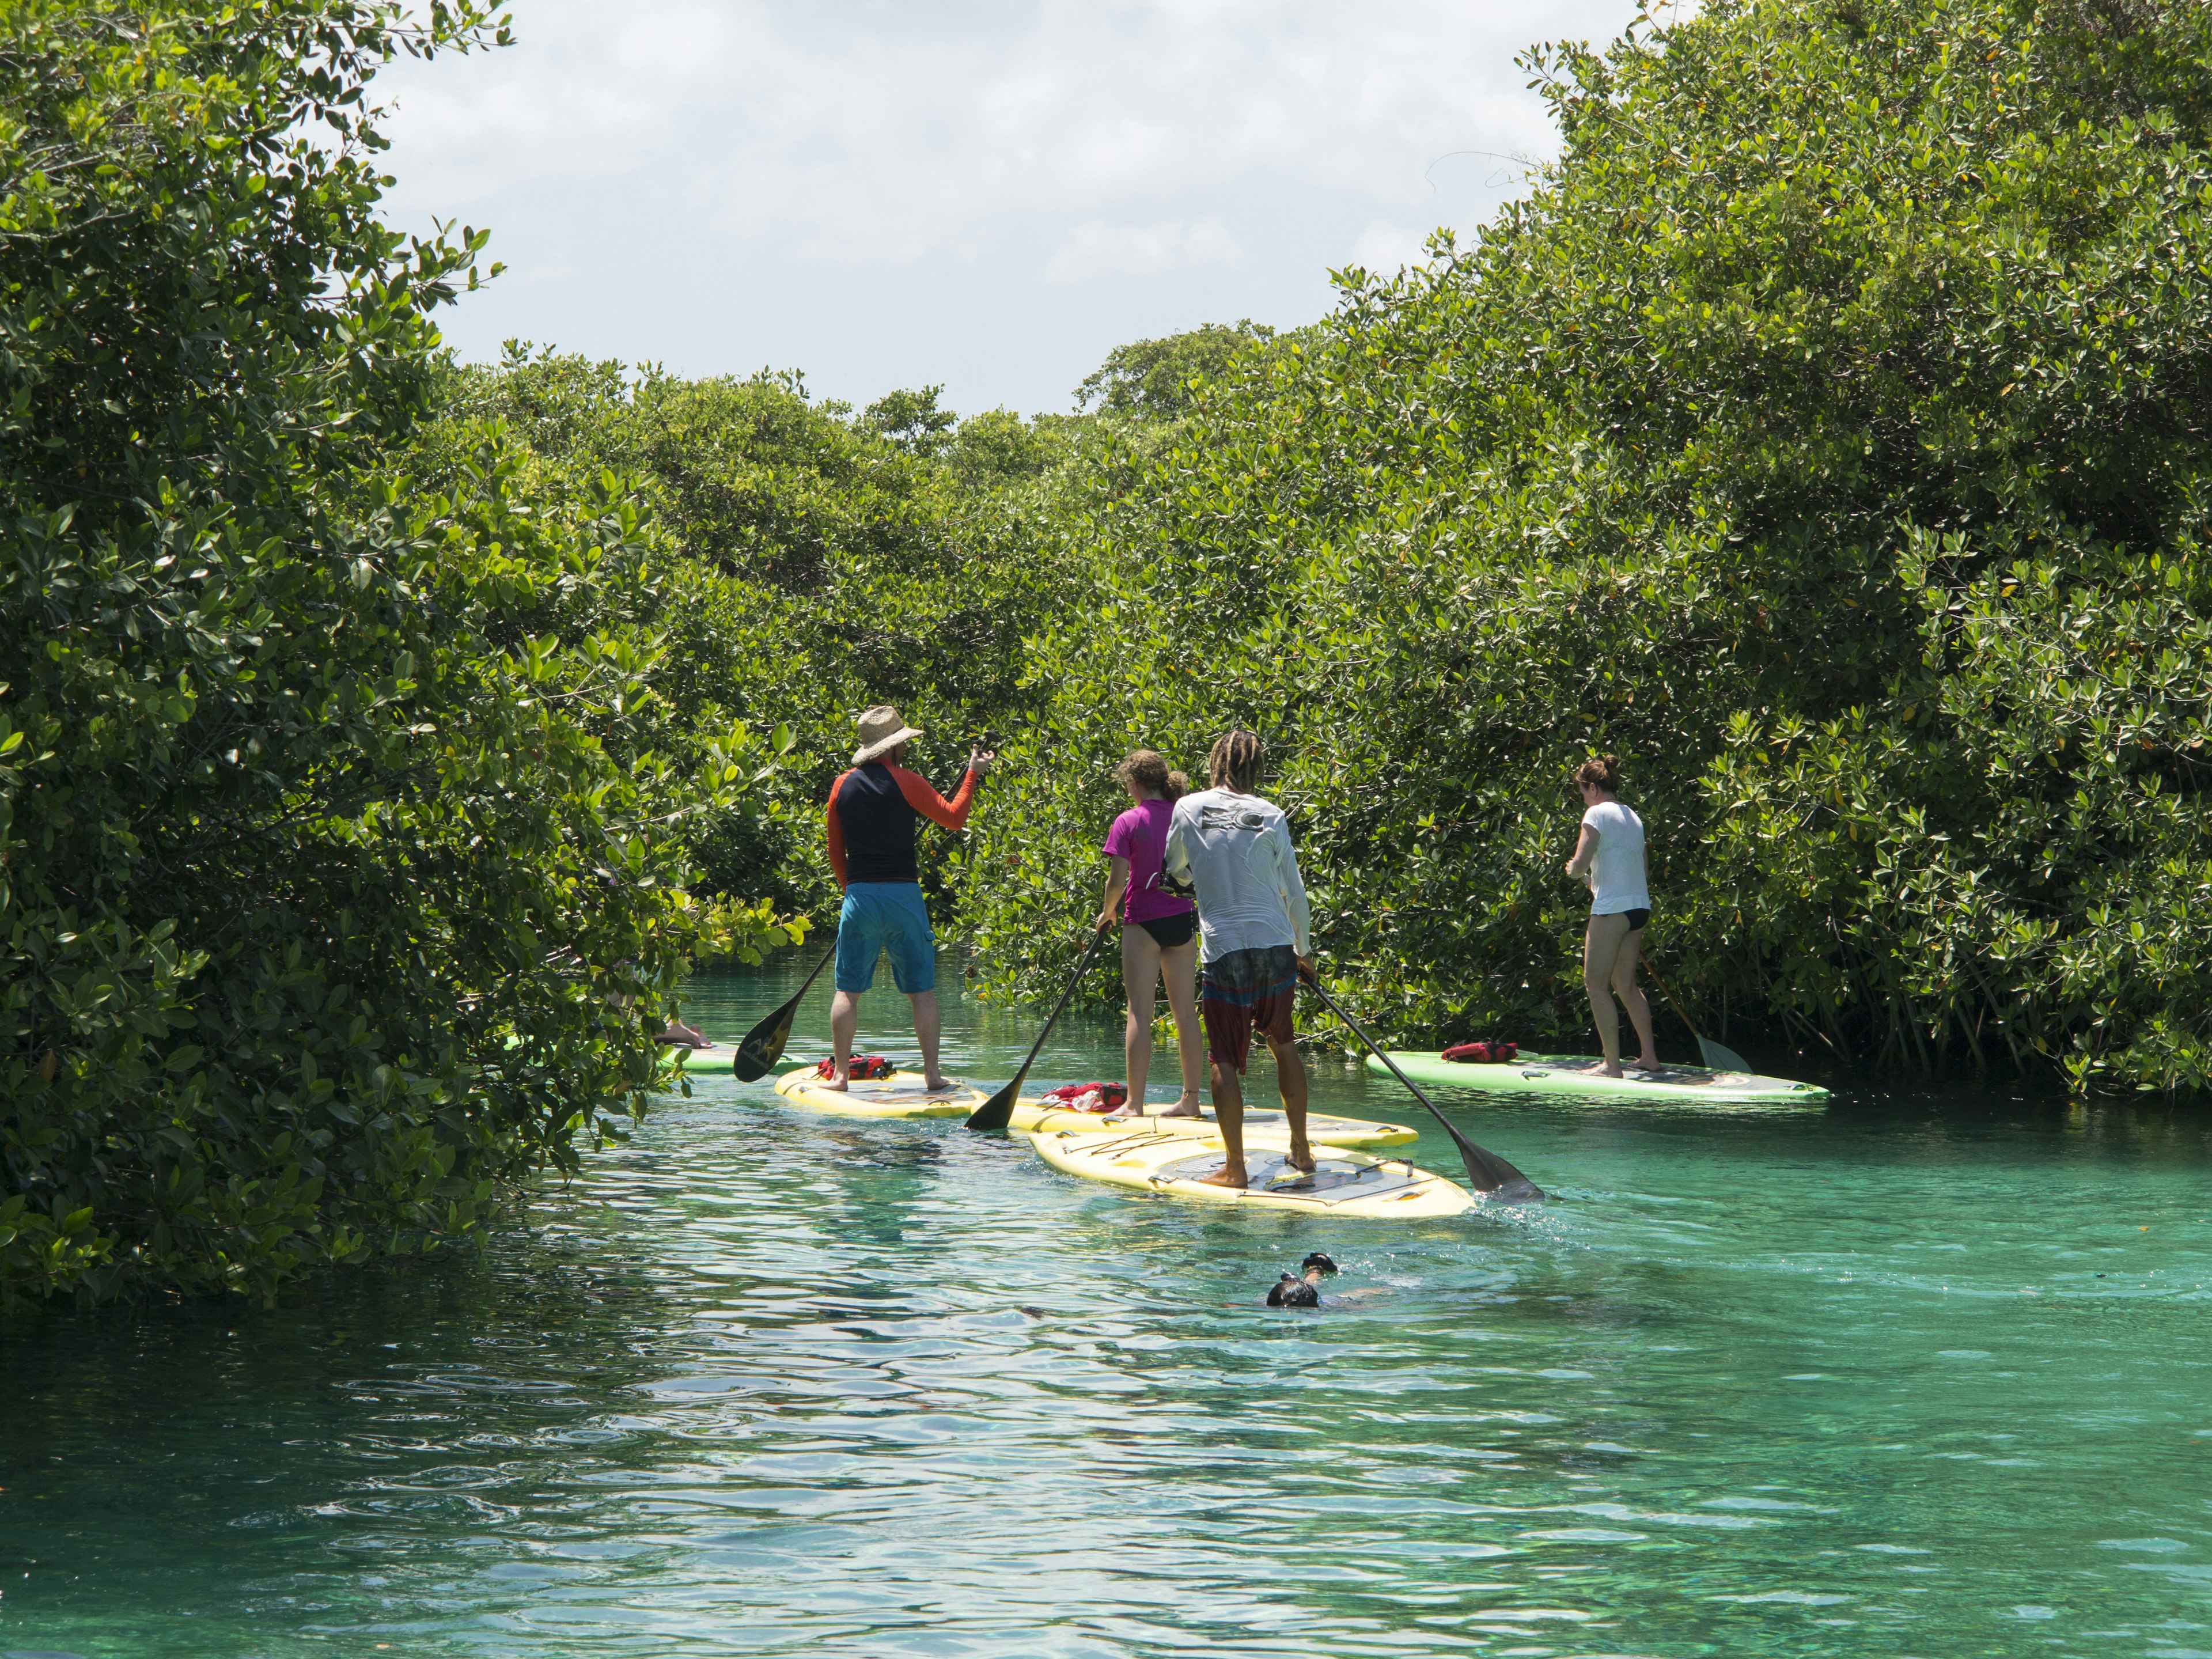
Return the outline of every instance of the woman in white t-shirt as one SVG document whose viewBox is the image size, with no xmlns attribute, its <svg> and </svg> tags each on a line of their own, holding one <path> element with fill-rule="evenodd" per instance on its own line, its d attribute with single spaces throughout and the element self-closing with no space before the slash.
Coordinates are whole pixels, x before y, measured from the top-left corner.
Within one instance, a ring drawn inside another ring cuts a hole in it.
<svg viewBox="0 0 2212 1659">
<path fill-rule="evenodd" d="M 1618 757 L 1609 754 L 1584 763 L 1574 775 L 1586 805 L 1576 851 L 1565 867 L 1568 875 L 1588 881 L 1594 898 L 1585 939 L 1584 979 L 1603 1053 L 1605 1076 L 1620 1077 L 1619 1012 L 1614 999 L 1626 1005 L 1642 1050 L 1638 1070 L 1658 1068 L 1649 1004 L 1635 981 L 1640 937 L 1650 915 L 1644 823 L 1636 813 L 1616 799 L 1620 781 Z"/>
</svg>

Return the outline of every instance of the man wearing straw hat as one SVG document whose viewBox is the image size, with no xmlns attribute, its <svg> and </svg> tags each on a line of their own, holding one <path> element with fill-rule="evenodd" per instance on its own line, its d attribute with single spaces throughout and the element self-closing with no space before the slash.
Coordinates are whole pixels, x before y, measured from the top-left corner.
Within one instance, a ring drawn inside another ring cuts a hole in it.
<svg viewBox="0 0 2212 1659">
<path fill-rule="evenodd" d="M 918 881 L 916 842 L 922 817 L 955 831 L 963 828 L 979 783 L 995 756 L 972 747 L 961 785 L 949 803 L 927 781 L 902 765 L 908 743 L 924 733 L 904 724 L 894 707 L 879 704 L 859 716 L 860 746 L 853 756 L 853 767 L 833 785 L 826 811 L 827 849 L 833 872 L 844 893 L 837 937 L 831 1021 L 835 1073 L 826 1089 L 846 1088 L 860 994 L 871 989 L 879 954 L 890 954 L 896 986 L 909 998 L 928 1089 L 947 1087 L 939 1063 L 940 1016 L 935 993 L 934 939 Z"/>
</svg>

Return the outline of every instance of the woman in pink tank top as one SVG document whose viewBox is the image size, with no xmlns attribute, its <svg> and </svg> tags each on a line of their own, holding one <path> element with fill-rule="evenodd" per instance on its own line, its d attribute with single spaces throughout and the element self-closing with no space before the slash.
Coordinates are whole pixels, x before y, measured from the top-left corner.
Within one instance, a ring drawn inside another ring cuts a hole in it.
<svg viewBox="0 0 2212 1659">
<path fill-rule="evenodd" d="M 1182 1095 L 1161 1116 L 1199 1116 L 1203 1045 L 1196 1004 L 1197 917 L 1194 905 L 1164 885 L 1163 866 L 1173 801 L 1188 790 L 1188 780 L 1155 751 L 1139 750 L 1127 756 L 1115 771 L 1134 805 L 1115 819 L 1103 846 L 1110 868 L 1097 927 L 1102 930 L 1121 919 L 1123 974 L 1129 1004 L 1124 1042 L 1127 1100 L 1120 1115 L 1141 1115 L 1151 1058 L 1158 990 L 1164 983 L 1177 1030 Z"/>
</svg>

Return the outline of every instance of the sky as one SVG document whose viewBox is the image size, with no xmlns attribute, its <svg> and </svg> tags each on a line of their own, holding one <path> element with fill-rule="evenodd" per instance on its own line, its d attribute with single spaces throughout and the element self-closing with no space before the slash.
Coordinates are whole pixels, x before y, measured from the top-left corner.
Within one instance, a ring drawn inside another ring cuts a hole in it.
<svg viewBox="0 0 2212 1659">
<path fill-rule="evenodd" d="M 444 315 L 446 336 L 468 360 L 492 360 L 509 337 L 696 376 L 796 368 L 811 393 L 864 406 L 890 390 L 937 384 L 955 410 L 1060 411 L 1115 344 L 1241 318 L 1292 327 L 1329 310 L 1333 267 L 1397 268 L 1441 225 L 1469 231 L 1524 188 L 1529 166 L 1553 155 L 1557 136 L 1515 55 L 1540 40 L 1610 40 L 1637 15 L 1632 0 L 515 0 L 514 46 L 386 70 L 374 90 L 389 106 L 390 219 L 417 231 L 442 218 L 487 228 L 505 274 Z"/>
</svg>

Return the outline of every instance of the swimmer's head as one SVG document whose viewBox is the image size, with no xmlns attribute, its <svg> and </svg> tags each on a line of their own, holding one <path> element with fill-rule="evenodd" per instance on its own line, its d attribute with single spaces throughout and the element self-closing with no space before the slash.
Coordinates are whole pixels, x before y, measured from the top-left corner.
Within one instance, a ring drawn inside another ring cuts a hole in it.
<svg viewBox="0 0 2212 1659">
<path fill-rule="evenodd" d="M 1318 1251 L 1308 1255 L 1301 1263 L 1301 1271 L 1310 1280 L 1318 1275 L 1334 1275 L 1339 1270 L 1332 1258 Z"/>
<path fill-rule="evenodd" d="M 1284 1273 L 1268 1292 L 1266 1304 L 1271 1307 L 1317 1307 L 1319 1303 L 1318 1292 L 1310 1280 Z"/>
</svg>

